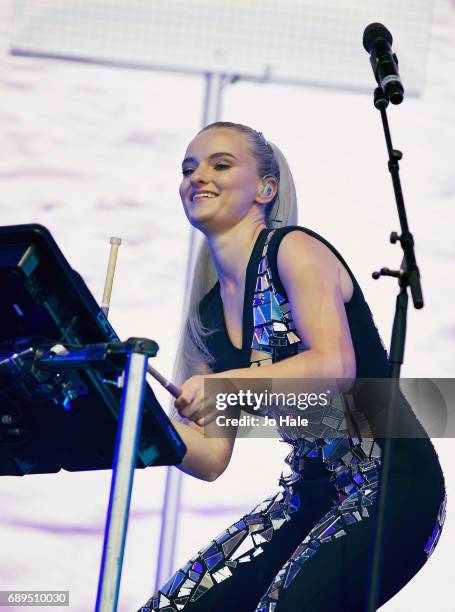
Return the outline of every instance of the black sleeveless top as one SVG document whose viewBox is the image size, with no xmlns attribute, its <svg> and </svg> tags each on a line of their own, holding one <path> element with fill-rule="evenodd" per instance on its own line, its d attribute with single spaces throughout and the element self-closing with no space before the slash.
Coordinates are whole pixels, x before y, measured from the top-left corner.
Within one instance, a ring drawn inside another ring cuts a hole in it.
<svg viewBox="0 0 455 612">
<path fill-rule="evenodd" d="M 243 309 L 243 337 L 241 349 L 235 348 L 229 340 L 224 317 L 219 282 L 201 299 L 199 310 L 202 323 L 214 332 L 205 338 L 206 346 L 215 358 L 210 365 L 214 373 L 232 369 L 249 367 L 252 347 L 259 349 L 254 337 L 256 320 L 254 309 L 259 290 L 261 267 L 261 258 L 266 241 L 272 230 L 263 228 L 256 241 L 246 271 L 244 304 Z M 325 239 L 315 232 L 307 228 L 299 226 L 289 226 L 275 229 L 268 245 L 266 262 L 268 266 L 279 301 L 287 304 L 287 295 L 280 281 L 277 268 L 277 255 L 280 242 L 286 234 L 294 230 L 300 230 L 323 242 L 345 266 L 351 277 L 354 289 L 351 300 L 345 304 L 346 313 L 356 358 L 357 378 L 384 378 L 388 376 L 388 368 L 387 353 L 381 340 L 370 310 L 357 280 L 339 252 Z M 282 357 L 295 354 L 296 350 L 291 350 Z M 275 355 L 274 361 L 280 359 Z"/>
<path fill-rule="evenodd" d="M 280 242 L 287 233 L 296 230 L 302 231 L 324 243 L 345 266 L 353 282 L 353 294 L 345 308 L 356 359 L 356 379 L 348 393 L 342 393 L 344 406 L 338 410 L 336 420 L 323 418 L 312 426 L 311 436 L 315 439 L 329 437 L 341 430 L 344 410 L 345 415 L 349 404 L 350 421 L 355 421 L 354 429 L 360 438 L 374 438 L 382 448 L 388 401 L 388 390 L 387 381 L 389 374 L 388 358 L 370 309 L 355 277 L 339 252 L 324 238 L 310 229 L 299 226 L 289 226 L 273 230 L 264 228 L 257 237 L 246 269 L 243 321 L 242 345 L 240 349 L 233 346 L 228 336 L 218 281 L 199 303 L 199 311 L 202 323 L 213 332 L 203 339 L 214 359 L 209 365 L 215 373 L 238 368 L 246 368 L 261 363 L 250 361 L 252 348 L 268 353 L 272 363 L 308 349 L 297 335 L 286 293 L 280 281 L 277 266 L 277 255 Z M 395 436 L 422 438 L 428 437 L 403 394 L 399 390 L 395 405 L 396 421 L 394 431 Z M 285 441 L 301 434 L 294 432 L 280 431 Z"/>
</svg>

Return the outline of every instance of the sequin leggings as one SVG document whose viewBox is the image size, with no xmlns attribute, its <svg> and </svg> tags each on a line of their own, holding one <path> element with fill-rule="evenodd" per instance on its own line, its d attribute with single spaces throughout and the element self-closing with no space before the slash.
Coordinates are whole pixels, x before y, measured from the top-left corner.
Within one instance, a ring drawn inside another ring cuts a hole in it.
<svg viewBox="0 0 455 612">
<path fill-rule="evenodd" d="M 139 611 L 173 612 L 178 610 L 204 612 L 365 612 L 368 593 L 369 574 L 381 470 L 381 448 L 371 440 L 340 438 L 329 443 L 320 439 L 311 448 L 307 442 L 295 441 L 293 450 L 286 460 L 292 470 L 288 475 L 282 473 L 277 491 L 220 534 L 173 575 Z M 396 594 L 420 569 L 434 550 L 444 522 L 446 498 L 443 475 L 434 447 L 428 439 L 401 439 L 396 442 L 388 499 L 379 606 Z"/>
</svg>

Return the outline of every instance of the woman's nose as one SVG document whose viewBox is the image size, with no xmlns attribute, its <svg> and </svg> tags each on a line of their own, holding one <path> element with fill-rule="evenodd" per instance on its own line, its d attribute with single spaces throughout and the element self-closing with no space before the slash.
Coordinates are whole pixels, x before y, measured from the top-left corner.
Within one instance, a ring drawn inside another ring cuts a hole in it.
<svg viewBox="0 0 455 612">
<path fill-rule="evenodd" d="M 197 185 L 195 184 L 205 183 L 209 181 L 209 173 L 208 169 L 204 169 L 200 164 L 193 172 L 190 177 L 190 179 L 191 183 Z"/>
</svg>

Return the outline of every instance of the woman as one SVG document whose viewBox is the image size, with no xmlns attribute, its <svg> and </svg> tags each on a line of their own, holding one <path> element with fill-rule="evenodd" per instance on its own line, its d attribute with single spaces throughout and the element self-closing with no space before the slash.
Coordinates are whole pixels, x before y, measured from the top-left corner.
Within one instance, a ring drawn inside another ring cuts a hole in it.
<svg viewBox="0 0 455 612">
<path fill-rule="evenodd" d="M 236 435 L 204 437 L 219 412 L 213 402 L 204 401 L 204 382 L 220 379 L 273 379 L 278 387 L 293 378 L 306 390 L 310 379 L 337 380 L 343 395 L 354 378 L 387 378 L 388 358 L 358 283 L 338 251 L 320 235 L 296 225 L 296 194 L 289 166 L 277 147 L 267 142 L 262 134 L 240 124 L 220 122 L 205 127 L 189 144 L 183 163 L 180 194 L 188 220 L 206 236 L 195 267 L 189 311 L 176 365 L 182 392 L 175 402 L 176 416 L 172 421 L 189 449 L 179 468 L 198 478 L 213 481 L 228 467 Z M 141 610 L 180 610 L 249 612 L 316 611 L 364 611 L 367 597 L 383 443 L 383 438 L 349 434 L 339 406 L 308 413 L 310 424 L 305 429 L 282 425 L 277 430 L 292 449 L 286 460 L 291 470 L 279 479 L 279 490 L 212 540 L 167 581 Z M 392 597 L 416 574 L 436 546 L 444 519 L 445 503 L 444 481 L 435 450 L 401 395 L 397 412 L 400 420 L 416 432 L 415 438 L 398 439 L 390 477 L 379 606 Z M 371 398 L 362 406 L 367 417 L 377 416 L 377 409 L 369 411 Z M 233 408 L 230 416 L 239 416 L 241 409 Z M 276 415 L 280 407 L 269 408 Z"/>
</svg>

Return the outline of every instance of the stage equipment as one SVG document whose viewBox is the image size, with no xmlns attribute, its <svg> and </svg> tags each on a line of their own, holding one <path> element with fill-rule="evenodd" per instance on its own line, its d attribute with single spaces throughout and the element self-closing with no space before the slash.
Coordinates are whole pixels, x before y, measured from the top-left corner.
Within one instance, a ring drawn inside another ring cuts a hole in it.
<svg viewBox="0 0 455 612">
<path fill-rule="evenodd" d="M 134 468 L 179 464 L 187 449 L 145 381 L 147 359 L 156 355 L 159 346 L 152 339 L 134 338 L 121 342 L 80 276 L 71 268 L 46 228 L 34 224 L 0 227 L 0 421 L 0 475 L 24 475 L 36 473 L 54 473 L 62 469 L 73 471 L 113 468 L 112 479 L 96 608 L 100 612 L 116 611 Z"/>
<path fill-rule="evenodd" d="M 393 40 L 391 33 L 381 23 L 372 23 L 365 29 L 363 39 L 363 45 L 365 49 L 370 55 L 370 60 L 376 80 L 386 96 L 388 100 L 394 104 L 402 103 L 404 91 L 398 70 L 398 59 L 395 53 L 393 53 L 391 47 Z"/>
<path fill-rule="evenodd" d="M 399 175 L 399 161 L 403 156 L 402 152 L 393 148 L 386 110 L 390 100 L 395 104 L 401 103 L 403 90 L 396 66 L 398 62 L 396 55 L 391 55 L 390 45 L 392 41 L 391 33 L 382 24 L 372 23 L 365 29 L 363 39 L 364 48 L 371 53 L 371 61 L 376 78 L 381 86 L 374 90 L 374 106 L 380 111 L 389 158 L 388 166 L 392 179 L 401 230 L 401 235 L 394 231 L 390 235 L 390 241 L 393 245 L 399 242 L 403 251 L 403 257 L 399 270 L 394 270 L 384 267 L 371 275 L 377 280 L 382 276 L 396 277 L 400 288 L 396 303 L 389 355 L 389 375 L 390 379 L 384 445 L 382 456 L 382 465 L 373 553 L 371 563 L 369 591 L 367 607 L 368 612 L 375 612 L 377 608 L 378 595 L 381 579 L 381 569 L 385 520 L 387 511 L 387 498 L 390 473 L 394 455 L 395 439 L 393 435 L 397 400 L 400 390 L 399 384 L 401 364 L 403 363 L 406 332 L 406 323 L 408 300 L 407 288 L 410 287 L 414 308 L 420 309 L 424 306 L 419 269 L 417 265 L 414 249 L 414 239 L 409 229 Z"/>
</svg>

